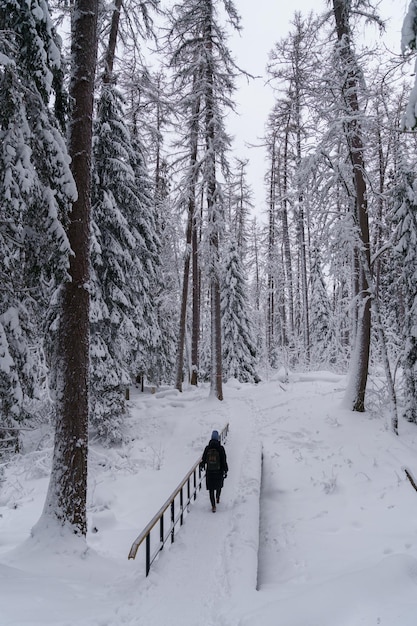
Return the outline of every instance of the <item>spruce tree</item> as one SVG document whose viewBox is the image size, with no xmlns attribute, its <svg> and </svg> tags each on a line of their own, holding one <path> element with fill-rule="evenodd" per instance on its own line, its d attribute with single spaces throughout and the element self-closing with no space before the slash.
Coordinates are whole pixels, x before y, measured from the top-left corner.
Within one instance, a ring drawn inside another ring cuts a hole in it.
<svg viewBox="0 0 417 626">
<path fill-rule="evenodd" d="M 231 376 L 242 382 L 259 382 L 259 378 L 256 372 L 256 345 L 253 337 L 254 333 L 250 315 L 250 311 L 247 282 L 238 246 L 232 236 L 229 243 L 225 250 L 225 256 L 223 264 L 221 291 L 221 310 L 223 334 L 222 339 L 223 375 L 226 380 Z"/>
<path fill-rule="evenodd" d="M 0 245 L 2 252 L 0 264 L 2 287 L 0 295 L 0 403 L 2 416 L 9 425 L 22 419 L 35 409 L 34 400 L 42 400 L 41 380 L 45 380 L 46 368 L 44 335 L 50 332 L 44 322 L 52 317 L 47 312 L 55 290 L 65 275 L 68 267 L 69 245 L 63 226 L 66 221 L 70 204 L 77 194 L 69 166 L 69 159 L 61 131 L 62 114 L 65 96 L 62 84 L 60 41 L 54 29 L 46 0 L 35 0 L 30 3 L 1 0 L 0 5 L 0 180 Z"/>
<path fill-rule="evenodd" d="M 398 239 L 395 249 L 396 254 L 400 262 L 403 291 L 402 297 L 404 309 L 403 342 L 403 352 L 402 359 L 404 382 L 403 415 L 410 422 L 417 423 L 417 178 L 415 174 L 415 168 L 408 165 L 407 160 L 404 156 L 400 164 L 396 185 L 393 190 L 393 219 L 398 225 L 397 235 Z"/>
<path fill-rule="evenodd" d="M 93 281 L 91 316 L 92 339 L 91 358 L 91 371 L 93 410 L 92 421 L 99 433 L 112 441 L 120 440 L 122 419 L 124 411 L 124 389 L 139 371 L 152 380 L 157 376 L 156 347 L 160 335 L 155 304 L 153 296 L 156 290 L 159 261 L 159 241 L 152 207 L 151 188 L 139 142 L 134 140 L 125 122 L 124 102 L 120 93 L 111 82 L 103 85 L 95 128 L 94 147 L 93 210 L 93 232 L 92 253 Z"/>
<path fill-rule="evenodd" d="M 311 357 L 313 366 L 328 366 L 336 362 L 336 350 L 333 323 L 333 316 L 326 287 L 322 269 L 321 256 L 317 245 L 312 252 L 312 264 L 310 272 L 311 288 L 311 294 L 310 303 L 311 311 L 310 315 L 311 325 Z"/>
</svg>

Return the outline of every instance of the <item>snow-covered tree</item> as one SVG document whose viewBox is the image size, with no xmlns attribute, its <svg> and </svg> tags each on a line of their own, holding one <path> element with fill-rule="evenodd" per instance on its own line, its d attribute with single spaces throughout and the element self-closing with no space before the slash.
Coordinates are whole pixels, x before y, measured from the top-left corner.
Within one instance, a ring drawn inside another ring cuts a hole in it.
<svg viewBox="0 0 417 626">
<path fill-rule="evenodd" d="M 134 375 L 140 372 L 152 380 L 157 376 L 156 351 L 160 334 L 155 303 L 153 298 L 159 264 L 159 242 L 156 232 L 155 218 L 152 212 L 151 188 L 139 142 L 133 139 L 124 120 L 123 98 L 112 83 L 104 83 L 100 97 L 94 142 L 93 219 L 94 225 L 92 251 L 93 281 L 91 316 L 92 339 L 91 358 L 91 372 L 93 407 L 92 421 L 100 434 L 114 441 L 121 438 L 121 421 L 124 410 L 124 391 Z"/>
<path fill-rule="evenodd" d="M 61 78 L 60 43 L 53 26 L 47 1 L 41 0 L 25 3 L 4 0 L 0 1 L 0 196 L 0 246 L 1 250 L 0 271 L 2 286 L 0 293 L 0 395 L 1 417 L 8 423 L 14 419 L 20 420 L 25 416 L 29 403 L 40 394 L 41 380 L 46 378 L 44 347 L 45 320 L 49 319 L 48 308 L 53 298 L 53 291 L 65 275 L 68 267 L 69 244 L 62 225 L 66 220 L 69 207 L 76 194 L 75 187 L 69 166 L 69 158 L 53 106 L 61 106 L 65 99 Z"/>
<path fill-rule="evenodd" d="M 257 357 L 253 326 L 251 320 L 248 293 L 248 283 L 242 261 L 239 252 L 239 248 L 232 235 L 228 246 L 225 246 L 222 277 L 221 292 L 222 338 L 223 375 L 226 380 L 232 376 L 242 382 L 258 382 L 259 378 L 256 372 Z"/>
<path fill-rule="evenodd" d="M 130 110 L 121 91 L 116 85 L 118 78 L 128 76 L 131 56 L 139 52 L 142 39 L 150 33 L 151 23 L 147 8 L 155 6 L 155 0 L 122 4 L 119 0 L 109 6 L 110 16 L 108 30 L 104 19 L 102 27 L 108 38 L 103 54 L 103 74 L 96 122 L 94 128 L 93 223 L 92 255 L 91 360 L 91 387 L 92 423 L 96 431 L 110 442 L 121 441 L 126 387 L 138 376 L 155 382 L 159 380 L 160 336 L 157 311 L 160 288 L 159 238 L 156 233 L 156 204 L 136 117 L 132 112 L 139 104 L 134 100 L 135 82 L 127 92 Z M 117 56 L 118 39 L 126 36 L 129 43 L 123 68 Z M 134 23 L 137 33 L 126 35 Z M 131 24 L 127 13 L 130 8 L 133 12 Z"/>
<path fill-rule="evenodd" d="M 43 514 L 35 530 L 40 531 L 51 522 L 82 538 L 87 532 L 86 504 L 87 490 L 88 428 L 89 408 L 88 386 L 89 370 L 90 241 L 91 173 L 93 99 L 96 65 L 98 0 L 74 0 L 71 27 L 71 67 L 70 90 L 71 106 L 68 137 L 68 148 L 71 159 L 71 168 L 77 189 L 77 198 L 72 202 L 67 230 L 72 252 L 70 259 L 69 276 L 61 288 L 55 368 L 56 372 L 56 423 L 54 453 L 50 481 Z"/>
<path fill-rule="evenodd" d="M 315 366 L 328 366 L 335 363 L 336 359 L 336 350 L 334 332 L 334 319 L 324 278 L 322 268 L 321 258 L 319 248 L 315 247 L 312 254 L 312 264 L 310 272 L 310 287 L 311 291 L 310 302 L 310 308 L 311 332 L 310 336 L 311 344 L 311 352 L 312 364 Z"/>
<path fill-rule="evenodd" d="M 415 172 L 415 166 L 411 168 L 404 156 L 399 168 L 398 179 L 393 190 L 393 218 L 398 226 L 398 238 L 395 250 L 400 260 L 403 287 L 402 304 L 404 308 L 403 347 L 403 356 L 402 361 L 404 377 L 404 389 L 403 412 L 404 416 L 408 421 L 417 423 L 417 178 Z"/>
<path fill-rule="evenodd" d="M 171 206 L 167 170 L 167 165 L 164 159 L 160 157 L 156 180 L 154 202 L 156 214 L 156 230 L 160 241 L 159 250 L 159 262 L 154 292 L 158 320 L 159 332 L 156 348 L 154 353 L 156 377 L 153 383 L 158 384 L 162 382 L 173 384 L 175 378 L 176 354 L 178 343 L 178 318 L 177 313 L 179 309 L 179 276 L 177 256 L 178 228 L 176 215 Z"/>
<path fill-rule="evenodd" d="M 403 261 L 404 300 L 405 316 L 403 365 L 405 386 L 404 415 L 408 421 L 417 423 L 417 288 L 417 181 L 415 175 L 415 168 L 409 168 L 404 158 L 400 172 L 401 178 L 395 190 L 395 218 L 399 226 L 399 239 L 396 249 L 401 256 Z M 409 48 L 414 54 L 417 50 L 417 0 L 411 0 L 402 28 L 402 38 L 401 43 L 404 54 Z M 417 125 L 417 78 L 410 94 L 406 110 L 405 125 L 409 128 L 415 129 Z"/>
<path fill-rule="evenodd" d="M 253 200 L 253 192 L 247 181 L 247 167 L 250 160 L 244 159 L 236 158 L 234 167 L 227 185 L 227 199 L 230 225 L 233 230 L 240 256 L 245 263 L 247 262 L 247 251 L 249 234 L 248 231 L 248 222 L 250 214 L 254 207 Z"/>
<path fill-rule="evenodd" d="M 417 50 L 417 0 L 411 0 L 409 6 L 408 10 L 403 22 L 401 34 L 401 48 L 404 55 L 409 50 L 415 53 Z M 415 82 L 410 94 L 405 113 L 405 126 L 414 130 L 417 126 L 417 72 L 415 72 Z M 417 71 L 417 58 L 416 56 L 415 68 Z"/>
<path fill-rule="evenodd" d="M 310 338 L 308 274 L 310 265 L 309 232 L 311 221 L 309 196 L 311 190 L 305 186 L 305 176 L 302 165 L 310 146 L 306 139 L 309 133 L 311 100 L 319 82 L 318 73 L 319 42 L 317 19 L 312 13 L 305 18 L 297 10 L 292 20 L 290 34 L 276 43 L 270 54 L 268 69 L 272 84 L 279 95 L 269 116 L 266 137 L 270 161 L 268 176 L 269 236 L 275 237 L 278 250 L 283 250 L 279 280 L 275 268 L 279 253 L 271 248 L 271 240 L 268 245 L 268 332 L 274 342 L 294 348 L 299 345 L 297 350 L 305 361 L 309 361 Z M 282 294 L 279 301 L 278 294 Z"/>
<path fill-rule="evenodd" d="M 170 40 L 173 46 L 171 65 L 175 71 L 174 80 L 181 97 L 181 114 L 186 121 L 188 131 L 192 122 L 196 120 L 199 145 L 198 159 L 195 165 L 201 173 L 201 187 L 206 206 L 204 236 L 207 254 L 205 264 L 210 286 L 211 330 L 211 393 L 221 400 L 223 396 L 222 385 L 221 314 L 220 301 L 220 250 L 224 219 L 224 208 L 219 179 L 219 170 L 228 166 L 225 156 L 229 143 L 224 121 L 226 109 L 232 106 L 233 79 L 237 70 L 226 44 L 226 34 L 222 27 L 219 13 L 223 10 L 228 23 L 239 29 L 239 19 L 233 2 L 229 0 L 184 0 L 174 7 Z"/>
<path fill-rule="evenodd" d="M 134 174 L 129 164 L 130 137 L 123 121 L 122 98 L 112 84 L 105 84 L 102 89 L 94 131 L 94 165 L 92 205 L 93 232 L 91 254 L 92 265 L 90 322 L 91 326 L 90 371 L 91 390 L 90 399 L 92 409 L 91 422 L 99 434 L 114 442 L 121 439 L 120 423 L 124 412 L 125 388 L 130 382 L 130 357 L 137 343 L 137 331 L 132 319 L 135 314 L 137 269 L 135 265 L 137 239 L 123 212 L 124 202 L 138 202 L 134 189 Z"/>
<path fill-rule="evenodd" d="M 369 284 L 370 264 L 370 243 L 367 186 L 365 159 L 365 151 L 362 121 L 361 93 L 362 89 L 361 72 L 355 52 L 351 23 L 353 8 L 351 0 L 333 0 L 333 10 L 337 39 L 334 58 L 339 75 L 340 85 L 341 112 L 344 118 L 344 128 L 349 158 L 351 163 L 354 192 L 354 205 L 352 214 L 357 236 L 354 252 L 354 266 L 353 277 L 357 316 L 356 321 L 355 343 L 352 353 L 350 372 L 350 379 L 346 394 L 346 400 L 354 411 L 365 411 L 365 395 L 368 375 L 371 329 L 371 305 Z M 363 8 L 369 6 L 367 0 L 358 0 L 357 5 Z"/>
</svg>

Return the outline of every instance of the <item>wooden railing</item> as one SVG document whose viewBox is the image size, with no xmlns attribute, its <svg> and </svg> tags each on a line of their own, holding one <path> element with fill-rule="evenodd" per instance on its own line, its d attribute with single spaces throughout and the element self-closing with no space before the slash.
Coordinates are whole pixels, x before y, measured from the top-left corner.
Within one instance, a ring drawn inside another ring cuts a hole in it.
<svg viewBox="0 0 417 626">
<path fill-rule="evenodd" d="M 178 524 L 182 526 L 186 515 L 192 502 L 197 498 L 198 493 L 201 489 L 203 480 L 205 476 L 205 471 L 200 468 L 201 456 L 200 456 L 188 473 L 166 501 L 160 509 L 132 544 L 128 557 L 130 559 L 135 559 L 140 546 L 145 542 L 145 566 L 146 576 L 148 576 L 151 566 L 159 554 L 163 549 L 168 539 L 172 544 L 175 539 L 175 528 Z M 159 524 L 159 529 L 158 538 L 153 550 L 151 544 L 151 533 Z M 221 443 L 225 442 L 229 429 L 229 424 L 227 424 L 220 434 Z M 168 526 L 166 523 L 166 517 L 169 512 Z"/>
</svg>

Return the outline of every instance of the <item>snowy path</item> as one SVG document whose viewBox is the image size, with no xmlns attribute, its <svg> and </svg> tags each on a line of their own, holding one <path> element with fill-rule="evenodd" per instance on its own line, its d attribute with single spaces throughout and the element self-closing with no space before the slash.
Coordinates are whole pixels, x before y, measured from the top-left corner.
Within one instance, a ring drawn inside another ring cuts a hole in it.
<svg viewBox="0 0 417 626">
<path fill-rule="evenodd" d="M 176 536 L 174 545 L 164 552 L 152 568 L 149 578 L 142 582 L 138 598 L 138 612 L 132 622 L 136 626 L 162 626 L 165 622 L 167 614 L 175 618 L 175 622 L 185 626 L 205 625 L 212 626 L 221 624 L 221 609 L 223 601 L 229 602 L 235 586 L 253 591 L 256 587 L 258 538 L 260 476 L 261 472 L 261 448 L 256 432 L 257 424 L 253 417 L 252 403 L 242 398 L 235 416 L 227 414 L 227 399 L 222 410 L 225 422 L 230 422 L 230 433 L 226 444 L 229 472 L 216 513 L 211 512 L 207 490 L 203 490 L 194 503 L 183 527 Z M 191 581 L 192 593 L 188 593 Z"/>
<path fill-rule="evenodd" d="M 400 468 L 406 464 L 417 474 L 417 434 L 414 426 L 402 423 L 398 439 L 386 428 L 387 420 L 380 415 L 354 414 L 342 408 L 343 379 L 324 372 L 292 376 L 288 385 L 272 380 L 255 386 L 228 383 L 222 404 L 208 397 L 207 389 L 189 390 L 182 395 L 170 389 L 155 395 L 138 395 L 133 400 L 129 442 L 119 449 L 104 450 L 93 445 L 89 473 L 89 518 L 88 549 L 53 536 L 43 541 L 26 540 L 40 514 L 47 485 L 48 450 L 44 448 L 17 459 L 10 467 L 0 494 L 0 626 L 323 626 L 415 626 L 417 609 L 417 497 Z M 214 427 L 220 430 L 229 421 L 230 433 L 226 444 L 229 472 L 217 512 L 212 514 L 206 489 L 199 494 L 172 546 L 165 548 L 145 579 L 143 558 L 127 561 L 130 545 L 197 459 Z"/>
</svg>

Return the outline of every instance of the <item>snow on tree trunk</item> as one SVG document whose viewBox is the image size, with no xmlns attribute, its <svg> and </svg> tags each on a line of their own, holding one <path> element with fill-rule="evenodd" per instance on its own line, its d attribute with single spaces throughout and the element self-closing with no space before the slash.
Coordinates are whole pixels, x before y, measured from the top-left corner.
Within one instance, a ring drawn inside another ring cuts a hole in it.
<svg viewBox="0 0 417 626">
<path fill-rule="evenodd" d="M 397 240 L 394 252 L 399 263 L 399 269 L 402 285 L 404 312 L 404 318 L 402 326 L 402 348 L 403 386 L 402 411 L 403 416 L 408 422 L 417 423 L 417 183 L 415 171 L 415 163 L 409 163 L 406 156 L 402 154 L 396 182 L 392 192 L 394 200 L 393 205 L 393 220 L 397 225 Z"/>
<path fill-rule="evenodd" d="M 90 205 L 93 97 L 96 62 L 98 0 L 74 0 L 72 30 L 72 66 L 70 88 L 72 104 L 69 132 L 69 152 L 72 159 L 72 171 L 79 196 L 72 206 L 68 235 L 73 253 L 70 266 L 71 281 L 63 284 L 61 298 L 61 311 L 57 347 L 58 357 L 57 390 L 57 417 L 52 472 L 43 516 L 52 518 L 62 526 L 68 526 L 75 534 L 85 535 L 87 530 L 86 509 L 88 432 L 89 321 L 89 293 L 88 289 L 90 245 Z"/>
<path fill-rule="evenodd" d="M 417 0 L 411 0 L 408 10 L 403 22 L 401 34 L 401 47 L 403 54 L 409 49 L 415 52 L 417 49 Z M 417 71 L 414 71 L 415 76 L 414 85 L 410 93 L 405 114 L 405 124 L 407 128 L 416 129 L 417 125 Z M 417 59 L 416 57 L 415 66 L 415 70 L 417 70 Z"/>
<path fill-rule="evenodd" d="M 365 176 L 364 149 L 360 119 L 361 113 L 359 105 L 360 72 L 351 43 L 351 37 L 349 21 L 350 15 L 350 3 L 346 0 L 333 0 L 333 6 L 338 42 L 337 53 L 339 57 L 341 71 L 343 80 L 341 89 L 344 102 L 346 119 L 345 126 L 345 131 L 352 168 L 355 191 L 355 212 L 354 216 L 358 235 L 358 242 L 355 254 L 357 272 L 356 281 L 357 320 L 355 344 L 351 359 L 350 374 L 350 380 L 346 397 L 354 411 L 364 412 L 365 408 L 365 395 L 368 373 L 371 325 L 371 305 L 368 281 L 366 277 L 365 266 L 369 271 L 370 265 L 370 248 L 366 180 Z"/>
<path fill-rule="evenodd" d="M 186 246 L 184 264 L 179 333 L 178 342 L 176 388 L 182 392 L 184 360 L 184 350 L 186 335 L 186 327 L 190 266 L 192 260 L 193 274 L 193 301 L 196 282 L 196 260 L 197 256 L 195 230 L 196 226 L 195 214 L 196 208 L 197 157 L 198 153 L 198 118 L 200 110 L 200 99 L 198 96 L 193 104 L 190 132 L 190 175 L 188 183 L 188 209 L 186 235 Z M 197 366 L 196 359 L 196 349 L 193 341 L 192 370 L 191 377 L 194 378 L 193 384 L 196 384 L 196 373 L 193 368 Z M 198 85 L 196 77 L 194 77 L 193 86 Z"/>
</svg>

